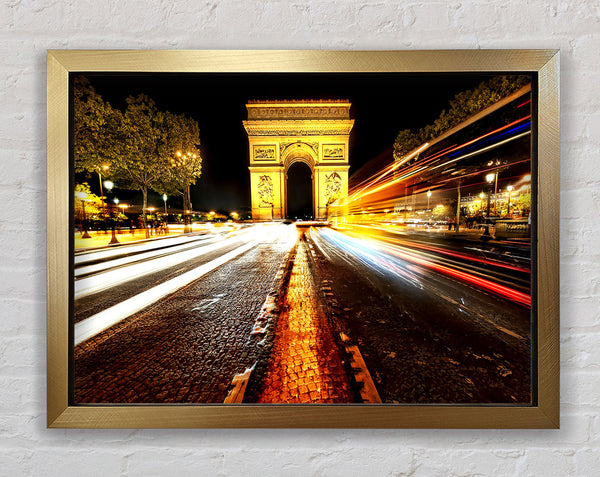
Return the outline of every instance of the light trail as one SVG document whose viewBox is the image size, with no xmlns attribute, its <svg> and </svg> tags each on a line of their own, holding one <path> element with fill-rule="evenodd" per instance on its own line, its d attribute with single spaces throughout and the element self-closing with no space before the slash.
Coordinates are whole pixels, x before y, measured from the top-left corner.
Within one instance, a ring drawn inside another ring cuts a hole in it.
<svg viewBox="0 0 600 477">
<path fill-rule="evenodd" d="M 211 261 L 175 277 L 99 312 L 75 324 L 74 344 L 77 345 L 115 324 L 153 304 L 174 292 L 200 278 L 224 264 L 245 253 L 264 242 L 277 243 L 287 250 L 291 249 L 296 242 L 297 236 L 295 227 L 289 227 L 279 224 L 258 224 L 251 227 L 246 233 L 246 238 L 248 242 Z"/>
<path fill-rule="evenodd" d="M 76 324 L 74 328 L 74 345 L 76 346 L 108 328 L 154 303 L 174 292 L 249 250 L 257 245 L 257 241 L 252 241 L 229 252 L 214 260 L 156 286 L 102 311 Z"/>
<path fill-rule="evenodd" d="M 205 238 L 204 236 L 182 236 L 152 239 L 142 243 L 130 244 L 124 243 L 118 246 L 95 251 L 88 251 L 76 253 L 74 260 L 75 265 L 82 265 L 89 262 L 93 262 L 112 258 L 127 253 L 137 253 L 152 250 L 159 247 L 167 247 L 186 243 L 201 240 Z"/>
<path fill-rule="evenodd" d="M 412 241 L 408 241 L 395 238 L 392 244 L 409 248 L 416 248 L 433 252 L 437 254 L 445 255 L 451 257 L 462 259 L 472 262 L 472 261 L 491 266 L 497 267 L 528 274 L 531 274 L 531 270 L 528 268 L 519 267 L 495 260 L 485 259 L 462 253 L 446 250 L 446 249 Z M 379 230 L 385 232 L 398 234 L 397 232 L 382 227 L 366 226 L 357 225 L 356 227 Z"/>
<path fill-rule="evenodd" d="M 351 190 L 347 199 L 339 207 L 351 207 L 355 211 L 365 204 L 359 204 L 363 199 L 388 189 L 388 195 L 392 194 L 398 196 L 391 188 L 425 171 L 432 171 L 439 168 L 488 151 L 531 133 L 527 131 L 505 139 L 489 146 L 473 151 L 472 147 L 478 144 L 480 146 L 518 132 L 530 127 L 530 114 L 514 121 L 462 144 L 448 147 L 434 154 L 417 161 L 403 169 L 398 168 L 417 155 L 429 145 L 426 143 L 400 162 L 395 162 L 387 166 L 371 178 L 366 180 Z M 451 158 L 462 151 L 471 151 L 456 158 L 437 165 L 431 164 L 444 157 Z M 374 204 L 378 199 L 372 198 Z M 388 177 L 394 171 L 394 176 Z"/>
<path fill-rule="evenodd" d="M 371 267 L 378 268 L 379 273 L 392 270 L 398 275 L 398 263 L 391 259 L 390 255 L 402 260 L 439 273 L 484 290 L 495 294 L 523 306 L 531 307 L 531 296 L 509 287 L 475 275 L 433 261 L 384 243 L 376 243 L 372 240 L 356 239 L 332 230 L 323 230 L 322 235 L 327 239 L 346 251 L 352 254 L 364 263 L 368 262 Z M 408 266 L 403 269 L 409 270 Z"/>
<path fill-rule="evenodd" d="M 76 278 L 80 276 L 98 272 L 112 268 L 116 268 L 128 264 L 135 262 L 139 262 L 156 257 L 161 254 L 171 254 L 198 247 L 202 245 L 203 242 L 216 237 L 204 237 L 193 241 L 186 241 L 186 243 L 178 245 L 173 245 L 166 247 L 161 247 L 153 249 L 151 251 L 139 253 L 132 255 L 127 252 L 127 256 L 89 265 L 82 266 L 75 269 L 74 274 Z"/>
<path fill-rule="evenodd" d="M 531 134 L 531 131 L 527 131 L 499 142 L 486 147 L 464 155 L 431 168 L 428 170 L 434 170 L 452 163 L 483 153 L 496 148 L 507 143 Z"/>
<path fill-rule="evenodd" d="M 233 245 L 239 241 L 243 243 L 256 239 L 258 234 L 263 231 L 264 227 L 258 226 L 244 231 L 237 236 L 232 236 L 216 243 L 198 248 L 178 252 L 170 255 L 122 266 L 118 268 L 106 271 L 87 277 L 76 280 L 74 287 L 75 300 L 107 289 L 131 280 L 175 266 L 197 258 L 201 256 L 224 248 Z"/>
</svg>

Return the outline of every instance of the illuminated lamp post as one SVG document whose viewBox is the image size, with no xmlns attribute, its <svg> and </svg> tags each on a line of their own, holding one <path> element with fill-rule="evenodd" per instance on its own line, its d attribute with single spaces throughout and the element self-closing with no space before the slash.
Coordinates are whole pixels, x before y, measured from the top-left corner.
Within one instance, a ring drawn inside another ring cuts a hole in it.
<svg viewBox="0 0 600 477">
<path fill-rule="evenodd" d="M 115 225 L 115 221 L 111 213 L 111 240 L 108 244 L 114 244 L 119 243 L 119 242 L 116 236 Z M 114 183 L 108 180 L 104 182 L 104 185 L 108 192 L 112 192 L 113 186 L 114 188 Z M 118 199 L 115 198 L 116 200 L 115 204 L 118 204 Z M 117 208 L 117 212 L 118 214 L 118 210 Z"/>
<path fill-rule="evenodd" d="M 507 214 L 510 219 L 510 205 L 511 193 L 513 189 L 513 186 L 511 185 L 510 184 L 507 188 L 508 193 L 507 210 Z"/>
<path fill-rule="evenodd" d="M 430 222 L 431 214 L 429 213 L 430 199 L 431 195 L 432 197 L 432 193 L 429 189 L 426 195 L 427 195 L 427 205 L 428 219 L 428 223 Z"/>
<path fill-rule="evenodd" d="M 77 197 L 81 199 L 82 205 L 82 223 L 81 225 L 83 233 L 82 238 L 91 238 L 91 237 L 88 232 L 87 227 L 87 220 L 85 208 L 85 202 L 87 199 L 87 195 L 84 191 L 80 191 L 76 193 Z"/>
<path fill-rule="evenodd" d="M 168 198 L 166 194 L 163 194 L 162 199 L 163 197 L 165 211 L 165 215 L 167 215 L 167 198 Z"/>
<path fill-rule="evenodd" d="M 104 215 L 105 211 L 104 200 L 102 184 L 102 178 L 101 171 L 105 171 L 109 169 L 108 165 L 105 164 L 103 165 L 97 169 L 97 171 L 99 178 L 100 195 L 102 211 L 102 215 Z"/>
<path fill-rule="evenodd" d="M 119 205 L 120 201 L 119 199 L 115 197 L 113 200 L 113 201 L 116 206 L 116 225 L 117 231 L 119 228 L 119 222 L 120 207 Z"/>
<path fill-rule="evenodd" d="M 490 219 L 490 202 L 492 190 L 492 185 L 496 177 L 496 173 L 488 173 L 485 178 L 488 184 L 488 189 L 487 207 L 486 222 L 486 226 L 484 232 L 481 237 L 482 240 L 488 240 L 492 239 L 489 229 Z"/>
</svg>

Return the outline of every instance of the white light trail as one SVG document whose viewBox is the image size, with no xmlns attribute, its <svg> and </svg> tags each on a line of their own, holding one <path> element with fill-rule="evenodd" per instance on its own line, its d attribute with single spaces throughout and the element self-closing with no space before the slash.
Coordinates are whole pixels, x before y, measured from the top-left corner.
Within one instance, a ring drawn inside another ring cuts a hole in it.
<svg viewBox="0 0 600 477">
<path fill-rule="evenodd" d="M 180 245 L 172 246 L 166 250 L 151 251 L 137 254 L 99 263 L 92 265 L 83 266 L 75 269 L 74 273 L 75 277 L 108 269 L 128 264 L 134 262 L 139 262 L 151 258 L 157 254 L 164 253 L 176 253 L 199 246 L 201 244 L 195 243 L 202 240 L 197 240 L 190 243 L 185 243 Z M 163 246 L 162 242 L 161 244 L 156 244 Z M 125 252 L 129 253 L 129 249 Z"/>
<path fill-rule="evenodd" d="M 74 345 L 77 345 L 130 316 L 194 281 L 213 270 L 258 245 L 256 241 L 252 241 L 209 262 L 128 299 L 116 305 L 102 311 L 74 325 Z"/>
<path fill-rule="evenodd" d="M 124 266 L 119 268 L 81 279 L 76 281 L 74 285 L 74 290 L 75 300 L 145 275 L 159 271 L 177 265 L 231 245 L 239 240 L 246 242 L 255 238 L 253 233 L 246 233 L 240 237 L 232 237 L 216 243 L 199 248 L 189 250 L 147 261 Z"/>
<path fill-rule="evenodd" d="M 179 237 L 158 238 L 149 242 L 145 242 L 141 244 L 133 245 L 124 244 L 116 247 L 105 250 L 96 251 L 81 253 L 76 255 L 74 261 L 75 265 L 83 264 L 87 262 L 100 260 L 113 257 L 127 253 L 131 253 L 150 250 L 159 247 L 167 246 L 186 243 L 192 241 L 200 240 L 198 236 L 177 236 Z"/>
<path fill-rule="evenodd" d="M 527 131 L 525 132 L 497 143 L 491 145 L 468 154 L 464 155 L 452 160 L 446 162 L 429 169 L 433 170 L 469 157 L 480 154 L 489 150 L 493 149 L 511 141 L 518 139 L 527 135 L 531 134 L 531 131 Z"/>
</svg>

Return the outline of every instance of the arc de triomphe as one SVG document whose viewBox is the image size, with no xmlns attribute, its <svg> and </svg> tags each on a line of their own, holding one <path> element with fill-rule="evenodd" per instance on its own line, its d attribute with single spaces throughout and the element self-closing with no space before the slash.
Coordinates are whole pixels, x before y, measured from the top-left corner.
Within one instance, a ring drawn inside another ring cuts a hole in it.
<svg viewBox="0 0 600 477">
<path fill-rule="evenodd" d="M 298 161 L 306 163 L 311 170 L 313 214 L 316 220 L 324 220 L 327 216 L 327 206 L 337 199 L 346 197 L 348 192 L 348 157 L 349 135 L 354 123 L 350 116 L 351 103 L 346 100 L 289 100 L 285 101 L 249 101 L 247 105 L 248 120 L 242 121 L 249 137 L 250 169 L 252 207 L 252 219 L 258 221 L 285 218 L 287 213 L 287 176 L 289 167 Z"/>
</svg>

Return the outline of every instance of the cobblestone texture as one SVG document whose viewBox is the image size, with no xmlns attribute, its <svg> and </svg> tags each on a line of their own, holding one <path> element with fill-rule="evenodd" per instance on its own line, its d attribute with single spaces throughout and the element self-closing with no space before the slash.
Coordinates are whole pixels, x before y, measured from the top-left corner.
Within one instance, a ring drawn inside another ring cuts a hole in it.
<svg viewBox="0 0 600 477">
<path fill-rule="evenodd" d="M 234 375 L 253 366 L 261 352 L 260 339 L 251 336 L 255 321 L 268 294 L 273 292 L 274 280 L 287 249 L 283 244 L 262 244 L 241 257 L 224 265 L 214 272 L 172 295 L 164 300 L 100 334 L 89 343 L 75 349 L 74 378 L 74 395 L 76 403 L 124 402 L 129 403 L 222 403 Z"/>
<path fill-rule="evenodd" d="M 233 242 L 231 245 L 177 265 L 137 278 L 131 281 L 122 283 L 118 286 L 75 300 L 74 305 L 74 322 L 77 323 L 92 315 L 117 304 L 129 298 L 155 286 L 212 260 L 240 246 L 241 242 Z M 205 243 L 199 244 L 199 247 L 207 246 L 213 244 L 215 241 L 224 239 L 219 237 L 214 240 L 210 240 Z"/>
<path fill-rule="evenodd" d="M 318 276 L 337 330 L 349 336 L 354 344 L 358 345 L 383 402 L 392 403 L 526 403 L 530 402 L 527 344 L 515 341 L 510 347 L 502 337 L 481 328 L 479 323 L 465 324 L 454 317 L 442 319 L 444 309 L 434 291 L 442 289 L 443 281 L 431 287 L 433 292 L 423 297 L 412 297 L 407 301 L 400 291 L 392 286 L 393 281 L 379 278 L 358 264 L 336 259 L 328 260 L 317 251 L 314 261 L 315 269 Z M 407 306 L 414 301 L 423 301 L 420 306 Z"/>
<path fill-rule="evenodd" d="M 352 394 L 340 354 L 330 328 L 318 302 L 318 296 L 308 264 L 306 245 L 304 241 L 300 239 L 283 306 L 283 310 L 277 324 L 277 329 L 271 358 L 258 402 L 263 403 L 345 403 L 353 402 Z"/>
</svg>

